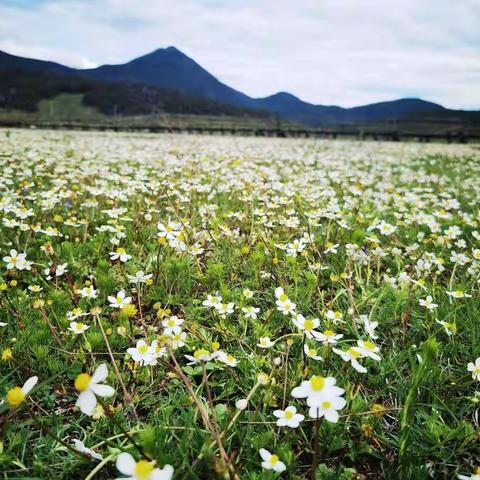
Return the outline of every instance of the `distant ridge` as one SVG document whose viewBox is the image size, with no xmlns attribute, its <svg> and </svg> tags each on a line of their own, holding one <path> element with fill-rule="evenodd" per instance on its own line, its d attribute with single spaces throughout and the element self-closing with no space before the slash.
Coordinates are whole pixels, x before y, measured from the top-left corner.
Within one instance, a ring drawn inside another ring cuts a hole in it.
<svg viewBox="0 0 480 480">
<path fill-rule="evenodd" d="M 441 105 L 416 98 L 406 98 L 351 108 L 310 104 L 286 92 L 280 92 L 264 98 L 253 98 L 224 84 L 193 60 L 175 47 L 171 46 L 167 48 L 161 48 L 123 64 L 115 65 L 103 65 L 93 69 L 75 69 L 53 62 L 24 58 L 0 51 L 0 71 L 12 71 L 45 72 L 68 76 L 76 76 L 103 81 L 145 85 L 178 91 L 185 95 L 211 100 L 236 107 L 265 110 L 279 116 L 312 126 L 332 124 L 350 124 L 397 120 L 413 114 L 429 112 L 438 112 L 446 110 Z"/>
</svg>

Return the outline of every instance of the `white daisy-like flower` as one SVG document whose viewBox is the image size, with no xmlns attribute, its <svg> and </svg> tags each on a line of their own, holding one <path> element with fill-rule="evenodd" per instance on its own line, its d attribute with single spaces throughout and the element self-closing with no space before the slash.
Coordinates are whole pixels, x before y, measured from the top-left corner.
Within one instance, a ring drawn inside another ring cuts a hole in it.
<svg viewBox="0 0 480 480">
<path fill-rule="evenodd" d="M 167 319 L 162 321 L 162 325 L 164 328 L 164 334 L 168 335 L 177 334 L 178 334 L 182 331 L 181 326 L 184 322 L 185 321 L 177 316 L 172 316 Z"/>
<path fill-rule="evenodd" d="M 432 296 L 428 295 L 425 299 L 419 299 L 419 305 L 424 307 L 428 309 L 429 310 L 433 310 L 437 308 L 439 306 L 433 302 L 433 300 Z"/>
<path fill-rule="evenodd" d="M 77 335 L 84 333 L 89 327 L 89 326 L 81 322 L 71 322 L 69 327 L 68 330 Z"/>
<path fill-rule="evenodd" d="M 121 478 L 125 480 L 171 480 L 174 470 L 172 466 L 167 464 L 162 469 L 156 468 L 154 462 L 146 460 L 135 461 L 135 460 L 131 454 L 124 452 L 119 454 L 116 460 L 116 469 L 122 474 L 127 476 Z"/>
<path fill-rule="evenodd" d="M 289 406 L 284 410 L 275 410 L 273 413 L 274 416 L 278 418 L 276 425 L 280 427 L 285 426 L 292 428 L 297 428 L 304 419 L 304 415 L 297 413 L 297 409 L 293 406 Z"/>
<path fill-rule="evenodd" d="M 132 297 L 126 297 L 126 293 L 122 290 L 117 293 L 115 297 L 113 296 L 108 296 L 108 300 L 110 303 L 110 307 L 120 309 L 131 303 Z"/>
<path fill-rule="evenodd" d="M 259 339 L 259 343 L 256 345 L 260 348 L 267 349 L 273 346 L 274 344 L 274 343 L 269 337 L 265 336 L 266 337 L 262 337 Z"/>
<path fill-rule="evenodd" d="M 259 452 L 262 459 L 261 467 L 267 470 L 272 470 L 278 473 L 280 473 L 286 470 L 286 465 L 281 461 L 280 461 L 278 455 L 272 454 L 267 450 L 262 448 Z"/>
<path fill-rule="evenodd" d="M 100 364 L 93 374 L 83 373 L 78 375 L 75 380 L 75 389 L 80 392 L 76 404 L 82 413 L 91 416 L 97 404 L 97 400 L 96 395 L 103 397 L 109 397 L 114 395 L 115 391 L 111 386 L 101 383 L 108 377 L 108 370 L 106 364 Z"/>
<path fill-rule="evenodd" d="M 131 356 L 133 360 L 141 365 L 147 366 L 148 365 L 157 365 L 154 348 L 148 345 L 145 340 L 142 339 L 137 341 L 136 347 L 132 347 L 127 349 L 127 353 Z"/>
<path fill-rule="evenodd" d="M 476 380 L 480 381 L 480 357 L 476 358 L 475 363 L 471 362 L 469 362 L 467 366 L 467 370 L 472 373 L 472 378 Z"/>
<path fill-rule="evenodd" d="M 358 360 L 364 357 L 358 347 L 352 347 L 345 351 L 339 349 L 333 348 L 333 351 L 337 354 L 346 362 L 350 362 L 354 369 L 361 373 L 366 373 L 367 369 L 361 365 Z"/>
</svg>

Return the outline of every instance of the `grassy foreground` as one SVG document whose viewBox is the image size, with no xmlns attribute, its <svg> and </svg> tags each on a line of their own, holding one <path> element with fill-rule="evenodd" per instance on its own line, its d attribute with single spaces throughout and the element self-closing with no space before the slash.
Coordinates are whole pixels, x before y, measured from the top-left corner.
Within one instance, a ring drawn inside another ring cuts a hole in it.
<svg viewBox="0 0 480 480">
<path fill-rule="evenodd" d="M 0 478 L 19 479 L 133 478 L 138 480 L 216 478 L 412 479 L 470 477 L 480 463 L 479 433 L 480 327 L 479 279 L 480 275 L 480 151 L 474 146 L 428 145 L 241 138 L 15 131 L 0 131 L 0 440 Z"/>
</svg>

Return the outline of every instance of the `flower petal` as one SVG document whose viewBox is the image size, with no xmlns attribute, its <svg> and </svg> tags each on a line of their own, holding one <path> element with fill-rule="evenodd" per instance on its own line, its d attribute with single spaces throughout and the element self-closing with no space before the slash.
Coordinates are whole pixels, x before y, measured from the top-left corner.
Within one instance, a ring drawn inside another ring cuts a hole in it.
<svg viewBox="0 0 480 480">
<path fill-rule="evenodd" d="M 86 415 L 91 416 L 97 404 L 96 398 L 93 392 L 86 390 L 87 391 L 81 392 L 77 400 L 76 405 L 80 410 L 80 411 Z"/>
<path fill-rule="evenodd" d="M 91 382 L 94 383 L 98 383 L 103 381 L 107 378 L 108 374 L 108 370 L 106 364 L 104 363 L 100 365 L 99 365 L 92 376 Z"/>
<path fill-rule="evenodd" d="M 108 385 L 100 384 L 91 384 L 90 389 L 97 395 L 101 397 L 109 397 L 115 394 L 115 392 L 114 388 Z"/>
<path fill-rule="evenodd" d="M 134 459 L 131 454 L 124 452 L 119 454 L 116 460 L 116 467 L 122 474 L 131 476 L 134 475 L 136 463 Z"/>
<path fill-rule="evenodd" d="M 24 394 L 27 395 L 37 383 L 38 382 L 38 378 L 37 376 L 33 376 L 26 381 L 21 389 Z"/>
</svg>

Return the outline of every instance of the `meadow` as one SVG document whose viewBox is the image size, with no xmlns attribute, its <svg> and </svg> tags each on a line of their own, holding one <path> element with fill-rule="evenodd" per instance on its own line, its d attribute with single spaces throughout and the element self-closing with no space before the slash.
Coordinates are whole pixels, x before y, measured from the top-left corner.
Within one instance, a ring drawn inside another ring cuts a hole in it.
<svg viewBox="0 0 480 480">
<path fill-rule="evenodd" d="M 277 479 L 479 479 L 480 327 L 480 146 L 462 145 L 315 140 L 19 130 L 0 132 L 0 479 Z"/>
</svg>

